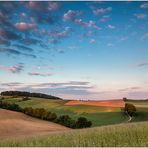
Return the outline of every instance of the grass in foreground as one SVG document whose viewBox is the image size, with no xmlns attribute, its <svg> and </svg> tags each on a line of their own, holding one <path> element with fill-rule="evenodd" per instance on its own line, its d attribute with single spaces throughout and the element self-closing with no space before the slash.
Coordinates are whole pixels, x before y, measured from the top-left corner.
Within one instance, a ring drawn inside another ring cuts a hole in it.
<svg viewBox="0 0 148 148">
<path fill-rule="evenodd" d="M 75 130 L 68 132 L 52 134 L 48 136 L 40 137 L 29 139 L 14 140 L 10 141 L 1 141 L 0 144 L 1 147 L 8 146 L 12 146 L 10 147 L 17 146 L 38 146 L 59 147 L 104 147 L 102 146 L 109 147 L 116 147 L 116 146 L 120 147 L 124 147 L 129 146 L 127 147 L 138 146 L 148 147 L 148 122 L 140 122 L 138 123 L 128 123 L 116 125 L 108 126 L 98 127 L 87 129 Z"/>
</svg>

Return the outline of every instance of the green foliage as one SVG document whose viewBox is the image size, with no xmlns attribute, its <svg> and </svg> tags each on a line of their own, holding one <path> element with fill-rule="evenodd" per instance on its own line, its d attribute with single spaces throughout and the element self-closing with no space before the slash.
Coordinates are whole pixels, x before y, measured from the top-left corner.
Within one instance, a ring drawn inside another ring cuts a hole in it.
<svg viewBox="0 0 148 148">
<path fill-rule="evenodd" d="M 61 117 L 57 118 L 56 122 L 68 127 L 73 128 L 84 128 L 91 127 L 92 124 L 91 121 L 88 121 L 87 118 L 83 117 L 80 117 L 76 120 L 78 121 L 72 120 L 72 118 L 67 115 L 62 115 L 64 116 L 59 116 Z"/>
<path fill-rule="evenodd" d="M 125 105 L 124 111 L 126 111 L 131 117 L 135 114 L 136 110 L 136 108 L 133 104 L 127 103 Z"/>
<path fill-rule="evenodd" d="M 11 110 L 15 111 L 22 112 L 22 108 L 20 107 L 19 106 L 19 105 L 12 103 L 5 102 L 0 100 L 0 108 Z"/>
<path fill-rule="evenodd" d="M 47 111 L 43 108 L 37 108 L 33 109 L 32 107 L 27 107 L 23 109 L 23 111 L 24 113 L 33 117 L 39 118 L 44 120 L 53 121 L 57 118 L 57 115 L 54 113 L 49 112 Z"/>
<path fill-rule="evenodd" d="M 74 128 L 75 128 L 75 122 L 76 124 L 75 120 L 71 120 L 73 119 L 67 115 L 61 115 L 63 116 L 59 116 L 56 121 L 58 123 L 63 125 L 67 127 Z"/>
<path fill-rule="evenodd" d="M 84 117 L 79 117 L 76 123 L 76 128 L 82 128 L 91 127 L 92 123 L 93 122 L 89 121 Z"/>
</svg>

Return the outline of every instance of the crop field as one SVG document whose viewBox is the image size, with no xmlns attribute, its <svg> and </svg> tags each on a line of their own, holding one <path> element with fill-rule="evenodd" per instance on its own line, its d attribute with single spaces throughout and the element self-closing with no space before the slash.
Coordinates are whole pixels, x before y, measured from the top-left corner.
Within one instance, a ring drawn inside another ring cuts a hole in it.
<svg viewBox="0 0 148 148">
<path fill-rule="evenodd" d="M 22 113 L 12 111 L 3 109 L 0 109 L 0 139 L 5 139 L 14 137 L 15 134 L 15 138 L 21 137 L 41 135 L 46 135 L 50 133 L 51 132 L 53 132 L 69 130 L 69 128 L 67 128 L 58 124 L 52 123 L 54 122 L 49 122 L 41 120 L 34 118 L 33 118 Z"/>
<path fill-rule="evenodd" d="M 23 102 L 21 97 L 15 98 L 6 97 L 4 100 L 10 102 L 15 103 L 24 108 L 24 107 L 43 108 L 47 109 L 49 111 L 56 113 L 58 116 L 63 115 L 68 115 L 75 119 L 81 116 L 86 117 L 87 119 L 92 121 L 92 126 L 108 125 L 111 124 L 123 123 L 127 122 L 128 118 L 122 111 L 121 113 L 121 107 L 101 106 L 83 105 L 84 104 L 76 105 L 65 105 L 69 102 L 68 101 L 62 100 L 56 100 L 37 98 L 31 98 L 31 99 Z M 138 101 L 139 102 L 133 101 L 128 102 L 131 103 L 135 105 L 137 109 L 137 114 L 135 118 L 133 118 L 133 121 L 147 121 L 148 119 L 148 114 L 147 116 L 148 110 L 148 102 Z"/>
<path fill-rule="evenodd" d="M 85 105 L 98 106 L 113 107 L 124 107 L 125 103 L 123 100 L 102 100 L 96 101 L 98 100 L 94 101 L 90 101 L 92 100 L 86 101 L 80 101 L 76 100 L 72 100 L 67 102 L 64 104 L 69 105 Z"/>
<path fill-rule="evenodd" d="M 4 140 L 0 141 L 0 146 L 9 146 L 13 147 L 13 146 L 17 147 L 26 146 L 38 146 L 43 147 L 41 146 L 48 147 L 105 147 L 147 147 L 148 145 L 148 122 L 140 122 L 136 123 L 127 123 L 115 125 L 106 126 L 98 127 L 93 128 L 76 130 L 60 133 L 53 133 L 47 136 L 39 136 L 35 138 L 29 138 L 13 140 Z"/>
<path fill-rule="evenodd" d="M 99 106 L 81 105 L 66 105 L 67 101 L 61 100 L 53 100 L 38 98 L 31 98 L 31 100 L 23 101 L 22 100 L 21 96 L 20 98 L 8 98 L 4 100 L 6 101 L 15 103 L 24 108 L 24 107 L 43 108 L 44 108 L 52 112 L 55 112 L 58 116 L 63 115 L 68 115 L 75 119 L 81 116 L 85 117 L 92 121 L 92 126 L 108 125 L 110 124 L 126 122 L 128 119 L 128 117 L 122 113 L 121 112 L 121 108 L 119 107 L 111 107 Z"/>
</svg>

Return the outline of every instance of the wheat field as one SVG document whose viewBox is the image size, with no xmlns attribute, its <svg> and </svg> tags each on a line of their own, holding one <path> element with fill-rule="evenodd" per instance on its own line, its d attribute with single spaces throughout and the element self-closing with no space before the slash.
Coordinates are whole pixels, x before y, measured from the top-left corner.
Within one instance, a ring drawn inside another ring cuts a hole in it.
<svg viewBox="0 0 148 148">
<path fill-rule="evenodd" d="M 0 146 L 35 146 L 62 147 L 109 147 L 127 147 L 125 146 L 132 147 L 139 147 L 137 146 L 147 147 L 148 145 L 148 122 L 139 122 L 135 123 L 127 123 L 115 125 L 106 126 L 90 128 L 88 129 L 82 129 L 76 130 L 60 133 L 51 134 L 47 136 L 41 136 L 29 139 L 12 140 L 2 141 L 0 142 Z"/>
</svg>

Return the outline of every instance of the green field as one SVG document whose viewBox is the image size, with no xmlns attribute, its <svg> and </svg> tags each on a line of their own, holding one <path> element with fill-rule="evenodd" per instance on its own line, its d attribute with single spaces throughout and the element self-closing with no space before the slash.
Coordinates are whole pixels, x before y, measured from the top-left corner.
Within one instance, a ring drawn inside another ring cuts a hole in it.
<svg viewBox="0 0 148 148">
<path fill-rule="evenodd" d="M 24 101 L 23 102 L 21 97 L 16 98 L 8 97 L 4 99 L 6 100 L 4 101 L 12 102 L 17 104 L 23 108 L 26 107 L 40 108 L 44 108 L 48 110 L 48 111 L 55 112 L 58 116 L 63 115 L 69 115 L 74 119 L 75 119 L 81 116 L 85 117 L 89 120 L 92 121 L 92 126 L 108 125 L 112 124 L 123 123 L 127 122 L 128 118 L 122 111 L 121 113 L 121 108 L 119 107 L 104 107 L 81 105 L 74 105 L 76 106 L 68 105 L 63 105 L 67 102 L 63 100 L 56 100 L 37 98 L 31 98 L 31 100 Z M 140 101 L 131 101 L 129 102 L 135 105 L 137 109 L 137 113 L 135 117 L 133 118 L 132 122 L 135 121 L 148 121 L 148 102 Z"/>
<path fill-rule="evenodd" d="M 4 147 L 8 146 L 15 147 L 27 146 L 28 147 L 34 146 L 43 147 L 41 146 L 48 147 L 104 147 L 102 146 L 109 147 L 147 147 L 148 145 L 148 122 L 139 122 L 137 123 L 127 123 L 116 125 L 98 127 L 86 129 L 74 130 L 66 132 L 60 133 L 53 133 L 48 136 L 44 136 L 40 137 L 24 139 L 10 140 L 0 141 L 0 146 Z"/>
</svg>

